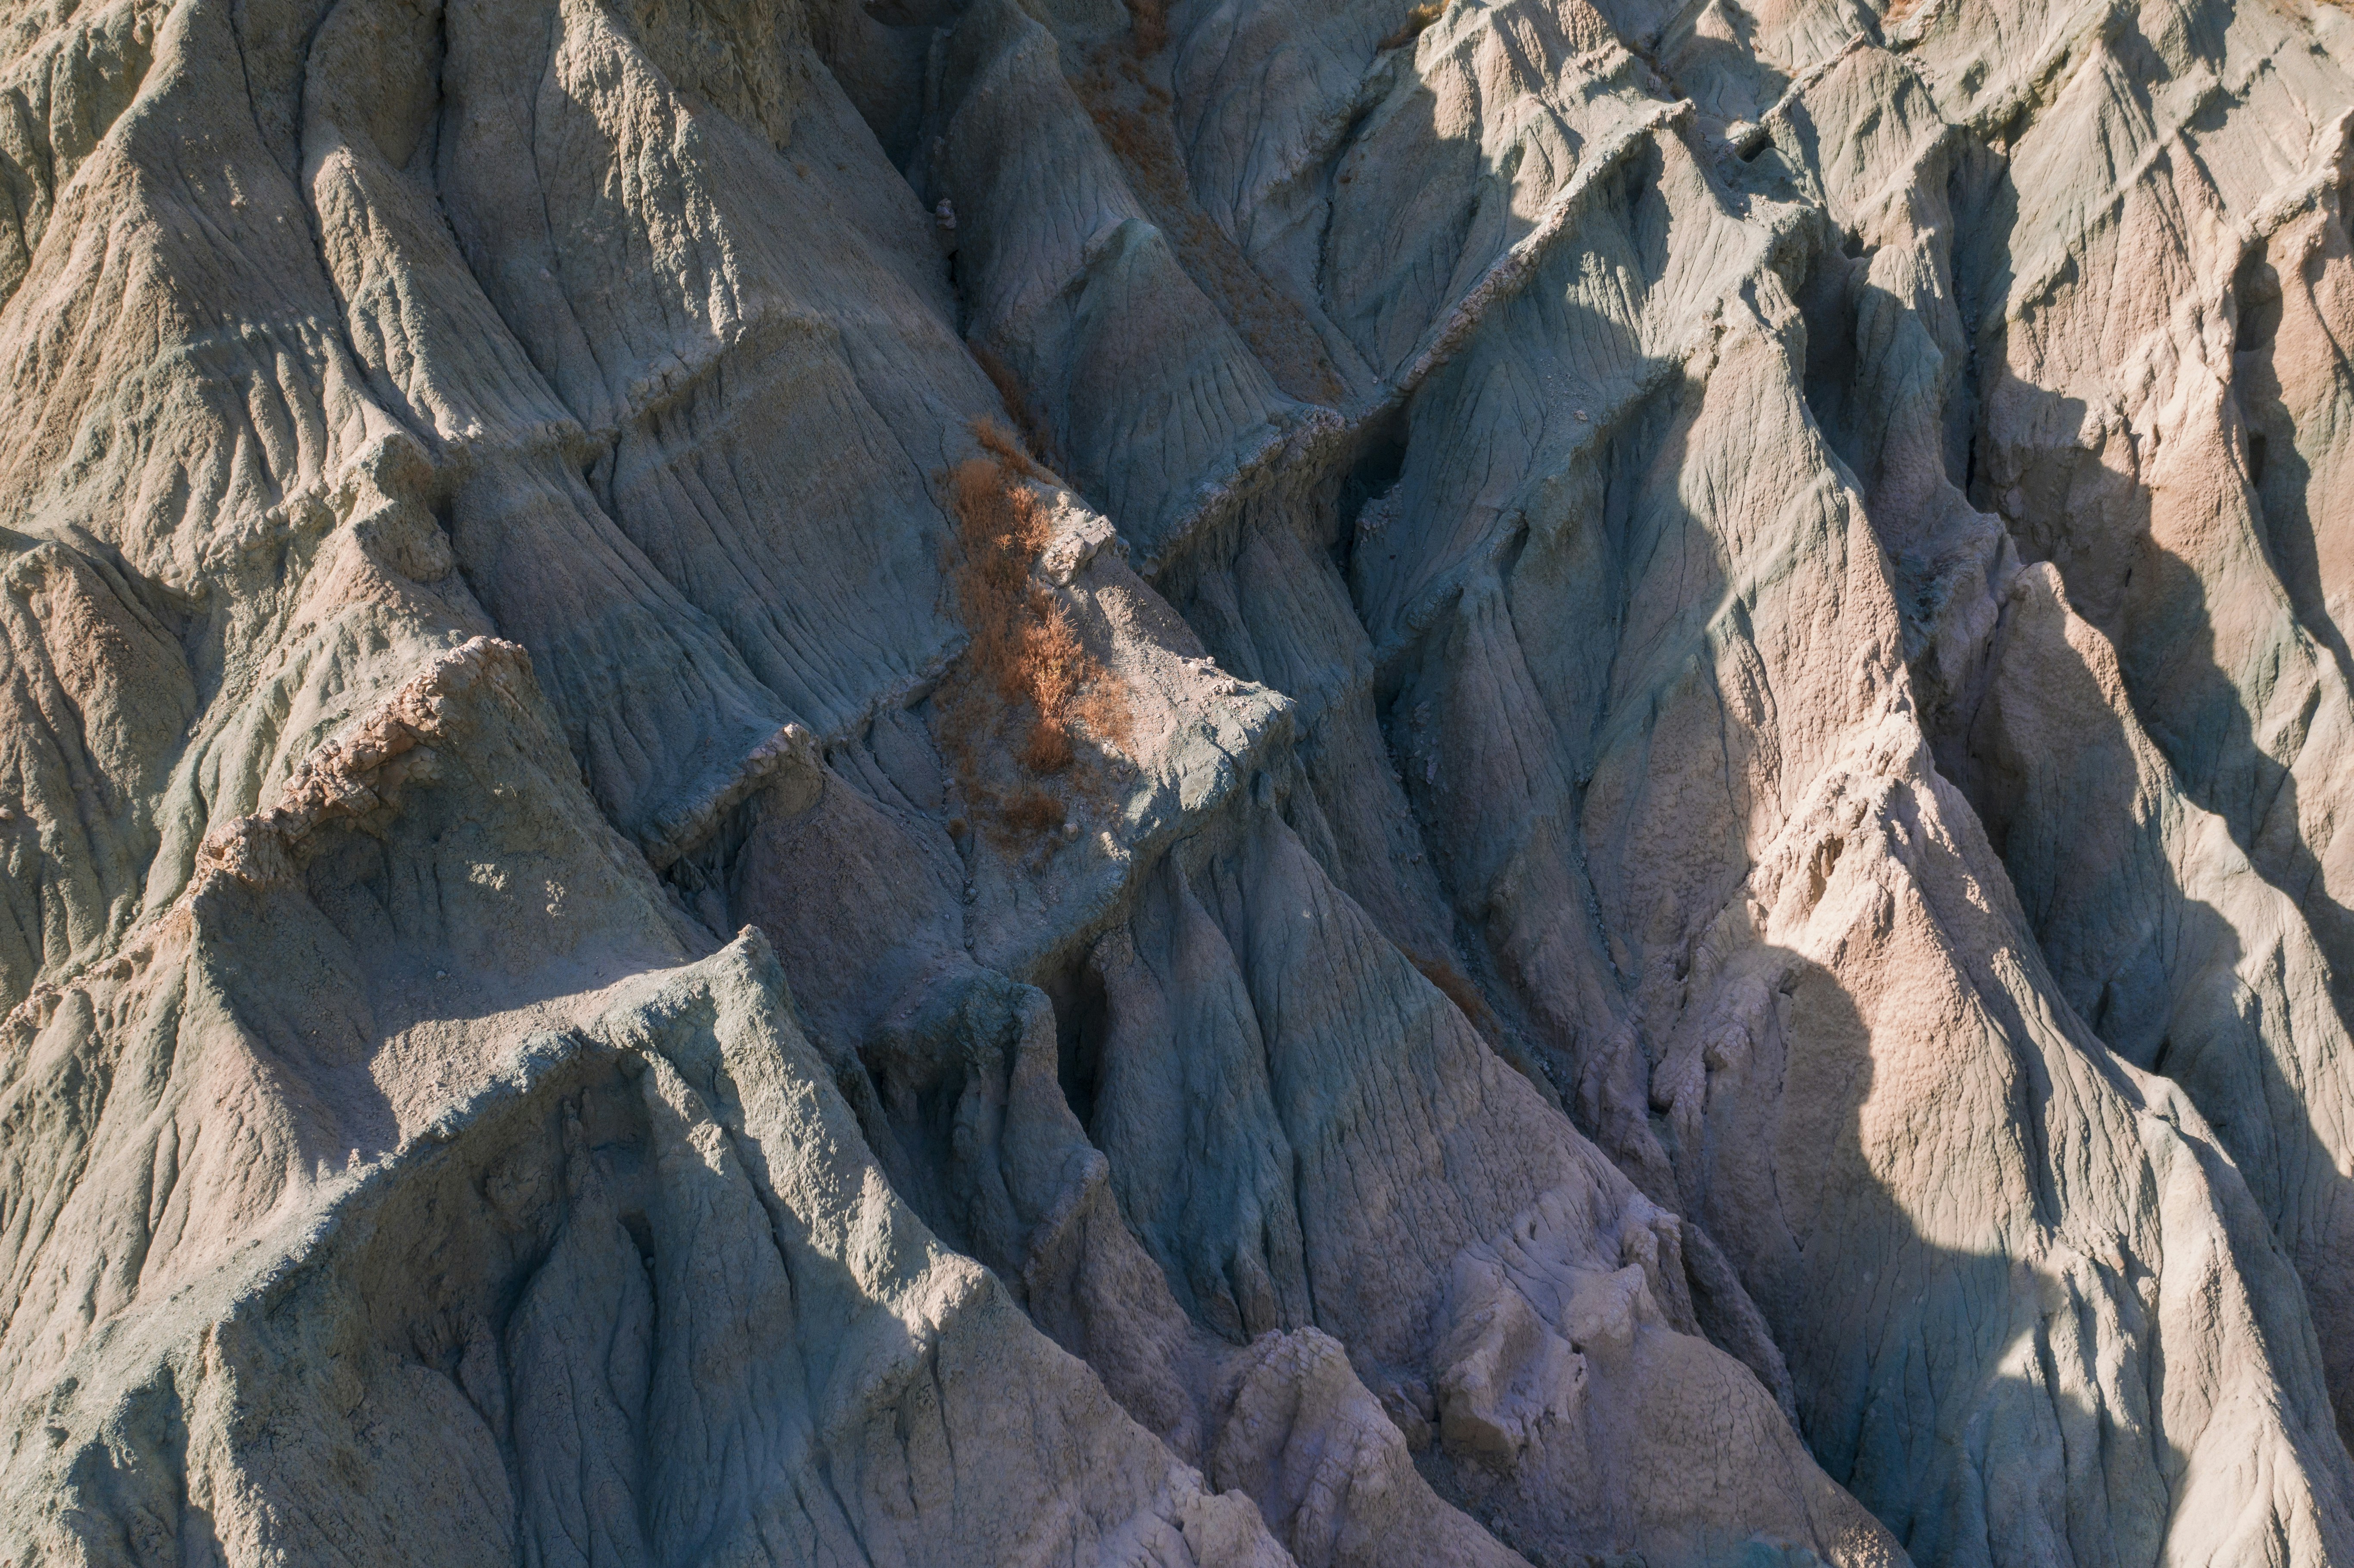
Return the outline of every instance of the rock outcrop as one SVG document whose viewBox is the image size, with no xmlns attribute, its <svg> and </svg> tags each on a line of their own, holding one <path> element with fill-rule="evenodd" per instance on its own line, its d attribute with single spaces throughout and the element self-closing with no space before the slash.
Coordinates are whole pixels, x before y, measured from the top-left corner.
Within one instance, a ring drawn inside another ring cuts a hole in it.
<svg viewBox="0 0 2354 1568">
<path fill-rule="evenodd" d="M 2354 13 L 2325 0 L 12 0 L 0 6 L 0 1564 L 1035 1564 L 2068 1568 L 2354 1563 Z"/>
</svg>

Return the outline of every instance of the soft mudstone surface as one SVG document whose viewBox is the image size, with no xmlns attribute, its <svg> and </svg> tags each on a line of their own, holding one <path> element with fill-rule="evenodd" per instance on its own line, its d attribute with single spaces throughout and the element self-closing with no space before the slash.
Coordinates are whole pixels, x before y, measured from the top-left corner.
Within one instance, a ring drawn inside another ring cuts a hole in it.
<svg viewBox="0 0 2354 1568">
<path fill-rule="evenodd" d="M 150 1566 L 1239 1564 L 1310 1568 L 2134 1568 L 2354 1564 L 2354 9 L 2300 0 L 0 0 L 0 1563 Z"/>
</svg>

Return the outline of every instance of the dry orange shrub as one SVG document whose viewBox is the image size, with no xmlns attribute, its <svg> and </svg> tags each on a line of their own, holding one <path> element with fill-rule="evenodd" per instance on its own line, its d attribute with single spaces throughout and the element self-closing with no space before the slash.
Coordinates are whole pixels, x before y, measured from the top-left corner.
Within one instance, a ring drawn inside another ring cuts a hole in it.
<svg viewBox="0 0 2354 1568">
<path fill-rule="evenodd" d="M 1076 761 L 1079 732 L 1101 747 L 1122 747 L 1131 737 L 1126 691 L 1114 674 L 1087 650 L 1066 611 L 1032 576 L 1052 533 L 1047 502 L 1028 482 L 1043 473 L 1013 433 L 984 420 L 974 429 L 986 455 L 968 459 L 945 476 L 948 497 L 961 549 L 949 575 L 970 640 L 962 660 L 961 684 L 950 699 L 946 737 L 969 799 L 997 805 L 1001 822 L 1018 832 L 1040 833 L 1063 825 L 1065 804 L 1032 786 L 1009 801 L 997 802 L 982 779 L 977 747 L 985 731 L 1020 733 L 1013 758 L 1025 771 L 1039 778 L 1065 773 Z"/>
<path fill-rule="evenodd" d="M 978 441 L 1004 472 L 1001 477 L 1007 484 L 1014 478 L 1043 479 L 1046 472 L 1010 431 L 992 420 L 977 420 L 972 427 Z M 1047 527 L 1041 512 L 1038 522 L 1037 548 L 1043 549 Z M 1027 495 L 1026 500 L 1034 504 L 1035 495 Z"/>
<path fill-rule="evenodd" d="M 1003 814 L 1008 826 L 1016 831 L 1032 834 L 1044 834 L 1060 828 L 1066 820 L 1066 812 L 1064 803 L 1034 787 L 1021 790 L 1005 807 Z"/>
<path fill-rule="evenodd" d="M 1055 461 L 1052 440 L 1046 419 L 1034 404 L 1029 393 L 1005 362 L 985 344 L 974 340 L 966 346 L 993 385 L 1019 427 L 1029 457 L 1050 466 Z"/>
<path fill-rule="evenodd" d="M 1380 42 L 1379 48 L 1384 50 L 1396 48 L 1410 43 L 1438 18 L 1444 9 L 1444 0 L 1427 0 L 1412 7 L 1402 26 Z"/>
<path fill-rule="evenodd" d="M 1131 46 L 1139 57 L 1149 57 L 1160 52 L 1167 44 L 1166 0 L 1129 0 Z"/>
</svg>

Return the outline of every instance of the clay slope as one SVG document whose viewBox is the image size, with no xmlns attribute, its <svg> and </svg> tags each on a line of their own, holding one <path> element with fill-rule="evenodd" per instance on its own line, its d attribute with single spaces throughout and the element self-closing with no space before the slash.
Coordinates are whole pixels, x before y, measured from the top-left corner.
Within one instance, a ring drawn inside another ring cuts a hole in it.
<svg viewBox="0 0 2354 1568">
<path fill-rule="evenodd" d="M 2324 4 L 1537 0 L 6 0 L 0 4 L 0 1563 L 1047 1564 L 2313 1565 L 2354 1560 L 2354 15 Z"/>
</svg>

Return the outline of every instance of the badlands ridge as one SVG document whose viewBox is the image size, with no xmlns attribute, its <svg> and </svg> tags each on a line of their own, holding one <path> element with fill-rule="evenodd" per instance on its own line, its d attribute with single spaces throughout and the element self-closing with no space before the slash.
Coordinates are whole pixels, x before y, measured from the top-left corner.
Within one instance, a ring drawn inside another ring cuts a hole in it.
<svg viewBox="0 0 2354 1568">
<path fill-rule="evenodd" d="M 2319 0 L 0 0 L 0 1564 L 631 1567 L 1135 1564 L 1324 1568 L 2173 1568 L 2354 1563 L 2354 14 Z"/>
</svg>

